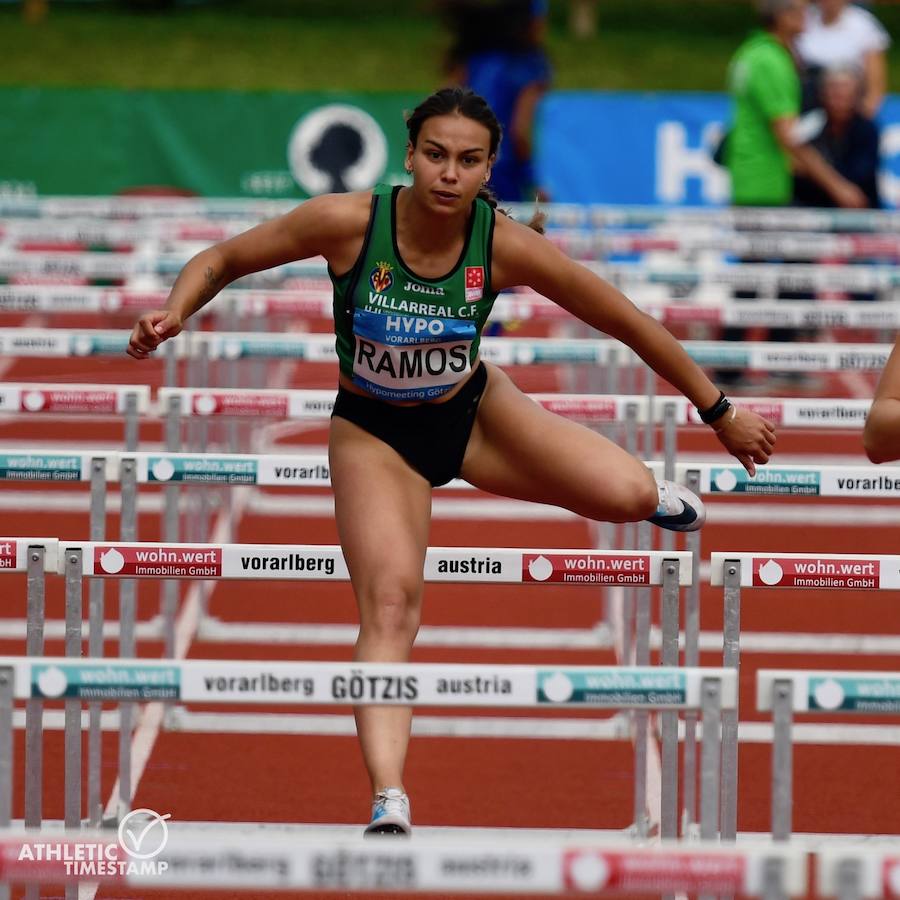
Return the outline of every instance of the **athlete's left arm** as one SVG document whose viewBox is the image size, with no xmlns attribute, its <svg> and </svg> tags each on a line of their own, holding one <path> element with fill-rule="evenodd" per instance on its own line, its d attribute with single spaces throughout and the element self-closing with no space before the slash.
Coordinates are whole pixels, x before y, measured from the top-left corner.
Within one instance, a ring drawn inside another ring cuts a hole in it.
<svg viewBox="0 0 900 900">
<path fill-rule="evenodd" d="M 494 290 L 525 284 L 555 302 L 589 325 L 621 341 L 630 347 L 657 373 L 683 394 L 699 409 L 708 409 L 718 401 L 719 391 L 672 334 L 657 321 L 640 310 L 621 292 L 583 266 L 572 260 L 535 231 L 498 215 L 494 236 L 491 279 Z M 718 421 L 712 423 L 722 444 L 740 460 L 753 475 L 755 463 L 767 463 L 775 441 L 774 428 L 770 422 L 746 409 L 736 408 L 736 412 L 728 412 Z"/>
</svg>

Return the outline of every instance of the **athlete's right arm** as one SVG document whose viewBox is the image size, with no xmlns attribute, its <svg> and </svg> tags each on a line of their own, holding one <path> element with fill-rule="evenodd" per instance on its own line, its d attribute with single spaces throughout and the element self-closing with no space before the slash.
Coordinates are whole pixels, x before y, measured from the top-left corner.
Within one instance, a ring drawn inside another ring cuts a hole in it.
<svg viewBox="0 0 900 900">
<path fill-rule="evenodd" d="M 346 256 L 346 245 L 352 242 L 358 227 L 358 209 L 367 210 L 368 206 L 360 195 L 344 194 L 322 196 L 307 200 L 285 215 L 265 222 L 235 237 L 205 249 L 188 261 L 175 281 L 164 309 L 147 313 L 138 320 L 132 332 L 127 353 L 137 359 L 145 359 L 165 340 L 178 334 L 189 317 L 215 297 L 220 290 L 240 277 L 300 259 L 321 255 L 334 264 L 334 259 Z"/>
</svg>

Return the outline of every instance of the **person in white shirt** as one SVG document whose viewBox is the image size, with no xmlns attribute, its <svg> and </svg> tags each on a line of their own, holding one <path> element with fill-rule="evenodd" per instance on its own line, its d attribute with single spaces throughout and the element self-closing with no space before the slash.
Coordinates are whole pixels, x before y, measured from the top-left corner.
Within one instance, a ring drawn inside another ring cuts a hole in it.
<svg viewBox="0 0 900 900">
<path fill-rule="evenodd" d="M 837 67 L 853 66 L 860 71 L 864 80 L 864 92 L 861 108 L 862 114 L 874 119 L 881 107 L 887 88 L 886 50 L 891 42 L 889 34 L 872 13 L 845 0 L 819 0 L 808 10 L 806 26 L 796 43 L 796 50 L 807 69 L 813 73 Z"/>
</svg>

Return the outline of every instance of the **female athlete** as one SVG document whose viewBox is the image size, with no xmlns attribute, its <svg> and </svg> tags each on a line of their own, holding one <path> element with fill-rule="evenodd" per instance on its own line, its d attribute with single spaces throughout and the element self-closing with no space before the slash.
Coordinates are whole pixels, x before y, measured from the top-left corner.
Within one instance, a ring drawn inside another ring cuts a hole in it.
<svg viewBox="0 0 900 900">
<path fill-rule="evenodd" d="M 625 343 L 659 374 L 692 401 L 723 444 L 753 475 L 756 464 L 767 463 L 776 438 L 772 425 L 754 413 L 730 405 L 669 332 L 606 282 L 564 255 L 536 231 L 496 212 L 482 196 L 502 137 L 496 118 L 481 97 L 459 88 L 444 88 L 425 100 L 408 118 L 407 168 L 412 186 L 316 197 L 283 216 L 199 253 L 186 264 L 173 287 L 165 309 L 143 315 L 134 328 L 127 353 L 144 360 L 226 285 L 249 273 L 317 255 L 326 258 L 334 288 L 334 317 L 340 363 L 339 390 L 331 424 L 329 448 L 337 527 L 359 609 L 360 629 L 354 656 L 355 661 L 406 662 L 419 625 L 433 487 L 460 476 L 476 487 L 503 496 L 556 505 L 596 521 L 627 522 L 649 519 L 664 528 L 691 530 L 701 527 L 705 515 L 698 497 L 671 482 L 658 483 L 642 463 L 596 432 L 549 412 L 525 396 L 502 370 L 479 360 L 479 338 L 497 292 L 527 285 L 590 325 Z M 409 707 L 364 706 L 356 709 L 357 732 L 375 796 L 369 833 L 410 833 L 411 817 L 402 779 L 412 717 Z"/>
</svg>

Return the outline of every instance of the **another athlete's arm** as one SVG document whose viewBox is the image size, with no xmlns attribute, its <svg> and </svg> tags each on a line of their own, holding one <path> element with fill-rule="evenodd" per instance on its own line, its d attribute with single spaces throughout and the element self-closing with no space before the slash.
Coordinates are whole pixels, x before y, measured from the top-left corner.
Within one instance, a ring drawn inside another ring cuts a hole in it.
<svg viewBox="0 0 900 900">
<path fill-rule="evenodd" d="M 657 373 L 681 392 L 699 409 L 710 409 L 719 398 L 719 391 L 673 336 L 658 322 L 635 307 L 627 297 L 583 266 L 571 260 L 540 235 L 525 227 L 498 215 L 493 248 L 492 277 L 494 290 L 524 284 L 551 299 L 589 325 L 616 338 L 630 347 Z M 756 463 L 767 463 L 776 439 L 772 424 L 752 412 L 739 408 L 713 424 L 722 443 L 754 475 Z"/>
<path fill-rule="evenodd" d="M 165 340 L 179 334 L 186 320 L 216 296 L 219 291 L 239 277 L 297 260 L 322 255 L 330 260 L 353 231 L 356 207 L 368 214 L 368 202 L 357 195 L 326 195 L 306 201 L 287 214 L 265 222 L 243 233 L 200 252 L 185 265 L 172 288 L 164 310 L 156 310 L 143 315 L 134 327 L 127 352 L 136 359 L 144 359 Z"/>
<path fill-rule="evenodd" d="M 872 406 L 865 422 L 863 440 L 866 454 L 872 462 L 881 463 L 900 459 L 900 338 L 898 338 L 879 380 Z"/>
</svg>

